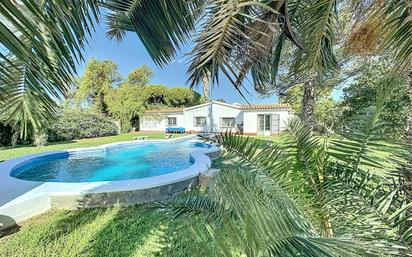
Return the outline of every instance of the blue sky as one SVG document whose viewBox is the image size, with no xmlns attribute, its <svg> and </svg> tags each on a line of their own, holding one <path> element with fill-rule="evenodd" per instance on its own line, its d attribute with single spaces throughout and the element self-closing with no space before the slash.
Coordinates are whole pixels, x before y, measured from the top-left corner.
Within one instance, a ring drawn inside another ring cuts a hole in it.
<svg viewBox="0 0 412 257">
<path fill-rule="evenodd" d="M 140 40 L 135 33 L 128 33 L 121 43 L 114 40 L 108 40 L 105 35 L 105 26 L 103 20 L 96 29 L 96 31 L 90 41 L 90 46 L 86 47 L 86 51 L 84 55 L 86 62 L 91 58 L 106 59 L 110 59 L 117 63 L 121 74 L 126 77 L 130 71 L 143 64 L 147 64 L 154 70 L 155 74 L 151 81 L 152 84 L 163 84 L 169 87 L 187 87 L 186 80 L 187 60 L 184 55 L 189 49 L 183 49 L 173 61 L 164 67 L 158 67 L 151 59 Z M 213 85 L 212 94 L 213 99 L 221 98 L 225 99 L 229 104 L 234 102 L 245 103 L 245 101 L 235 89 L 231 87 L 230 83 L 221 76 L 219 85 Z M 278 99 L 276 95 L 262 98 L 252 89 L 250 85 L 245 85 L 250 94 L 245 92 L 245 96 L 250 103 L 277 103 Z M 78 74 L 81 75 L 84 69 L 85 63 L 83 63 L 78 66 Z M 194 89 L 201 93 L 201 85 Z"/>
<path fill-rule="evenodd" d="M 190 48 L 183 49 L 173 61 L 164 67 L 158 67 L 151 59 L 140 40 L 135 33 L 128 33 L 121 43 L 114 40 L 108 40 L 105 35 L 106 30 L 103 22 L 101 22 L 95 33 L 90 41 L 90 46 L 86 48 L 85 56 L 86 62 L 91 58 L 106 59 L 110 59 L 117 63 L 121 74 L 125 76 L 135 68 L 143 64 L 147 64 L 153 69 L 155 73 L 151 81 L 152 84 L 163 84 L 169 87 L 187 87 L 186 82 L 187 59 L 183 55 L 188 52 Z M 212 99 L 223 98 L 229 103 L 235 103 L 233 102 L 246 103 L 236 90 L 232 88 L 228 81 L 221 76 L 219 85 L 214 85 L 212 89 Z M 276 95 L 264 98 L 260 98 L 252 89 L 246 86 L 251 94 L 244 93 L 247 99 L 250 103 L 276 103 L 278 100 Z M 84 69 L 85 63 L 78 65 L 78 74 L 81 75 Z M 194 89 L 201 93 L 201 85 Z"/>
</svg>

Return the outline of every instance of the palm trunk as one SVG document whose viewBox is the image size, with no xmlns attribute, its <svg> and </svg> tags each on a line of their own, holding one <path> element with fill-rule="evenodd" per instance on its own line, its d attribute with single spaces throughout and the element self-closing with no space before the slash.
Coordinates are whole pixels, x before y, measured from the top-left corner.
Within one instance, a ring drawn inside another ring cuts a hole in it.
<svg viewBox="0 0 412 257">
<path fill-rule="evenodd" d="M 210 100 L 210 80 L 211 74 L 209 71 L 205 74 L 204 74 L 202 79 L 203 85 L 203 94 L 205 102 L 211 101 Z"/>
<path fill-rule="evenodd" d="M 412 145 L 412 70 L 409 74 L 409 93 L 408 91 L 409 97 L 409 106 L 408 108 L 409 110 L 408 115 L 409 113 L 408 121 L 407 142 L 407 144 Z M 407 164 L 405 169 L 406 183 L 406 195 L 410 202 L 411 200 L 412 202 L 412 169 L 411 171 L 412 165 L 412 154 L 409 155 L 408 166 Z"/>
<path fill-rule="evenodd" d="M 305 124 L 311 129 L 313 129 L 314 125 L 314 118 L 315 98 L 315 88 L 314 83 L 312 80 L 307 82 L 304 85 L 304 91 L 302 105 L 302 119 Z"/>
<path fill-rule="evenodd" d="M 322 227 L 323 225 L 323 236 L 328 237 L 332 237 L 334 236 L 332 228 L 332 224 L 330 215 L 328 213 L 324 215 L 323 219 L 322 223 L 323 221 Z"/>
<path fill-rule="evenodd" d="M 407 142 L 408 144 L 412 144 L 412 70 L 409 74 L 409 110 L 408 114 L 409 113 L 407 138 Z"/>
<path fill-rule="evenodd" d="M 407 163 L 403 166 L 403 170 L 405 177 L 405 192 L 408 202 L 412 202 L 412 154 L 409 154 L 409 158 Z M 409 88 L 408 92 L 409 100 L 409 106 L 408 108 L 409 110 L 408 115 L 409 113 L 408 122 L 408 127 L 406 143 L 410 145 L 412 145 L 412 71 L 408 74 L 409 76 Z M 412 226 L 412 222 L 408 220 L 402 230 L 402 232 L 405 232 L 408 228 Z M 406 215 L 410 215 L 411 211 L 412 213 L 412 208 L 408 208 L 407 213 Z"/>
</svg>

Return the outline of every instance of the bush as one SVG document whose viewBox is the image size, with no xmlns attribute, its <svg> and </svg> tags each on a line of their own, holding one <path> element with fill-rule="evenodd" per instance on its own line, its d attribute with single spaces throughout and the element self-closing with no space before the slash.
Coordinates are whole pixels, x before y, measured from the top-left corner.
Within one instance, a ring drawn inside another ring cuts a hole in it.
<svg viewBox="0 0 412 257">
<path fill-rule="evenodd" d="M 106 136 L 117 135 L 119 130 L 117 126 L 114 121 L 107 117 L 101 114 L 96 113 L 88 110 L 68 109 L 64 109 L 56 121 L 48 128 L 49 136 L 49 141 L 74 140 L 72 139 L 90 138 Z"/>
<path fill-rule="evenodd" d="M 1 123 L 1 120 L 0 123 L 0 146 L 6 146 L 11 144 L 11 142 L 13 134 L 13 130 L 11 126 L 7 124 Z"/>
</svg>

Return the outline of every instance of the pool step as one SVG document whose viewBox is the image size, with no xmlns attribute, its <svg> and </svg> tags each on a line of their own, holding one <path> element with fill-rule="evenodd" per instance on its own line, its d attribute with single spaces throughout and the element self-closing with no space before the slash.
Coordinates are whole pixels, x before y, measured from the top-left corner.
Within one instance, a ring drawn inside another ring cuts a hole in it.
<svg viewBox="0 0 412 257">
<path fill-rule="evenodd" d="M 202 187 L 208 187 L 213 180 L 215 176 L 219 170 L 220 169 L 210 169 L 205 172 L 199 175 L 199 178 L 198 185 Z"/>
</svg>

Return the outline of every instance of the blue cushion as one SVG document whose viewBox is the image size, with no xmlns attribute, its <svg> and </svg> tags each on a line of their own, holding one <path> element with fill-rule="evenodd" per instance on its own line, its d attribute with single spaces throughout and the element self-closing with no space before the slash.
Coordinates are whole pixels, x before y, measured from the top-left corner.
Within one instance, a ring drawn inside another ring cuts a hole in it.
<svg viewBox="0 0 412 257">
<path fill-rule="evenodd" d="M 166 133 L 175 132 L 183 133 L 185 132 L 185 128 L 181 127 L 173 128 L 174 127 L 170 127 L 166 128 Z"/>
</svg>

